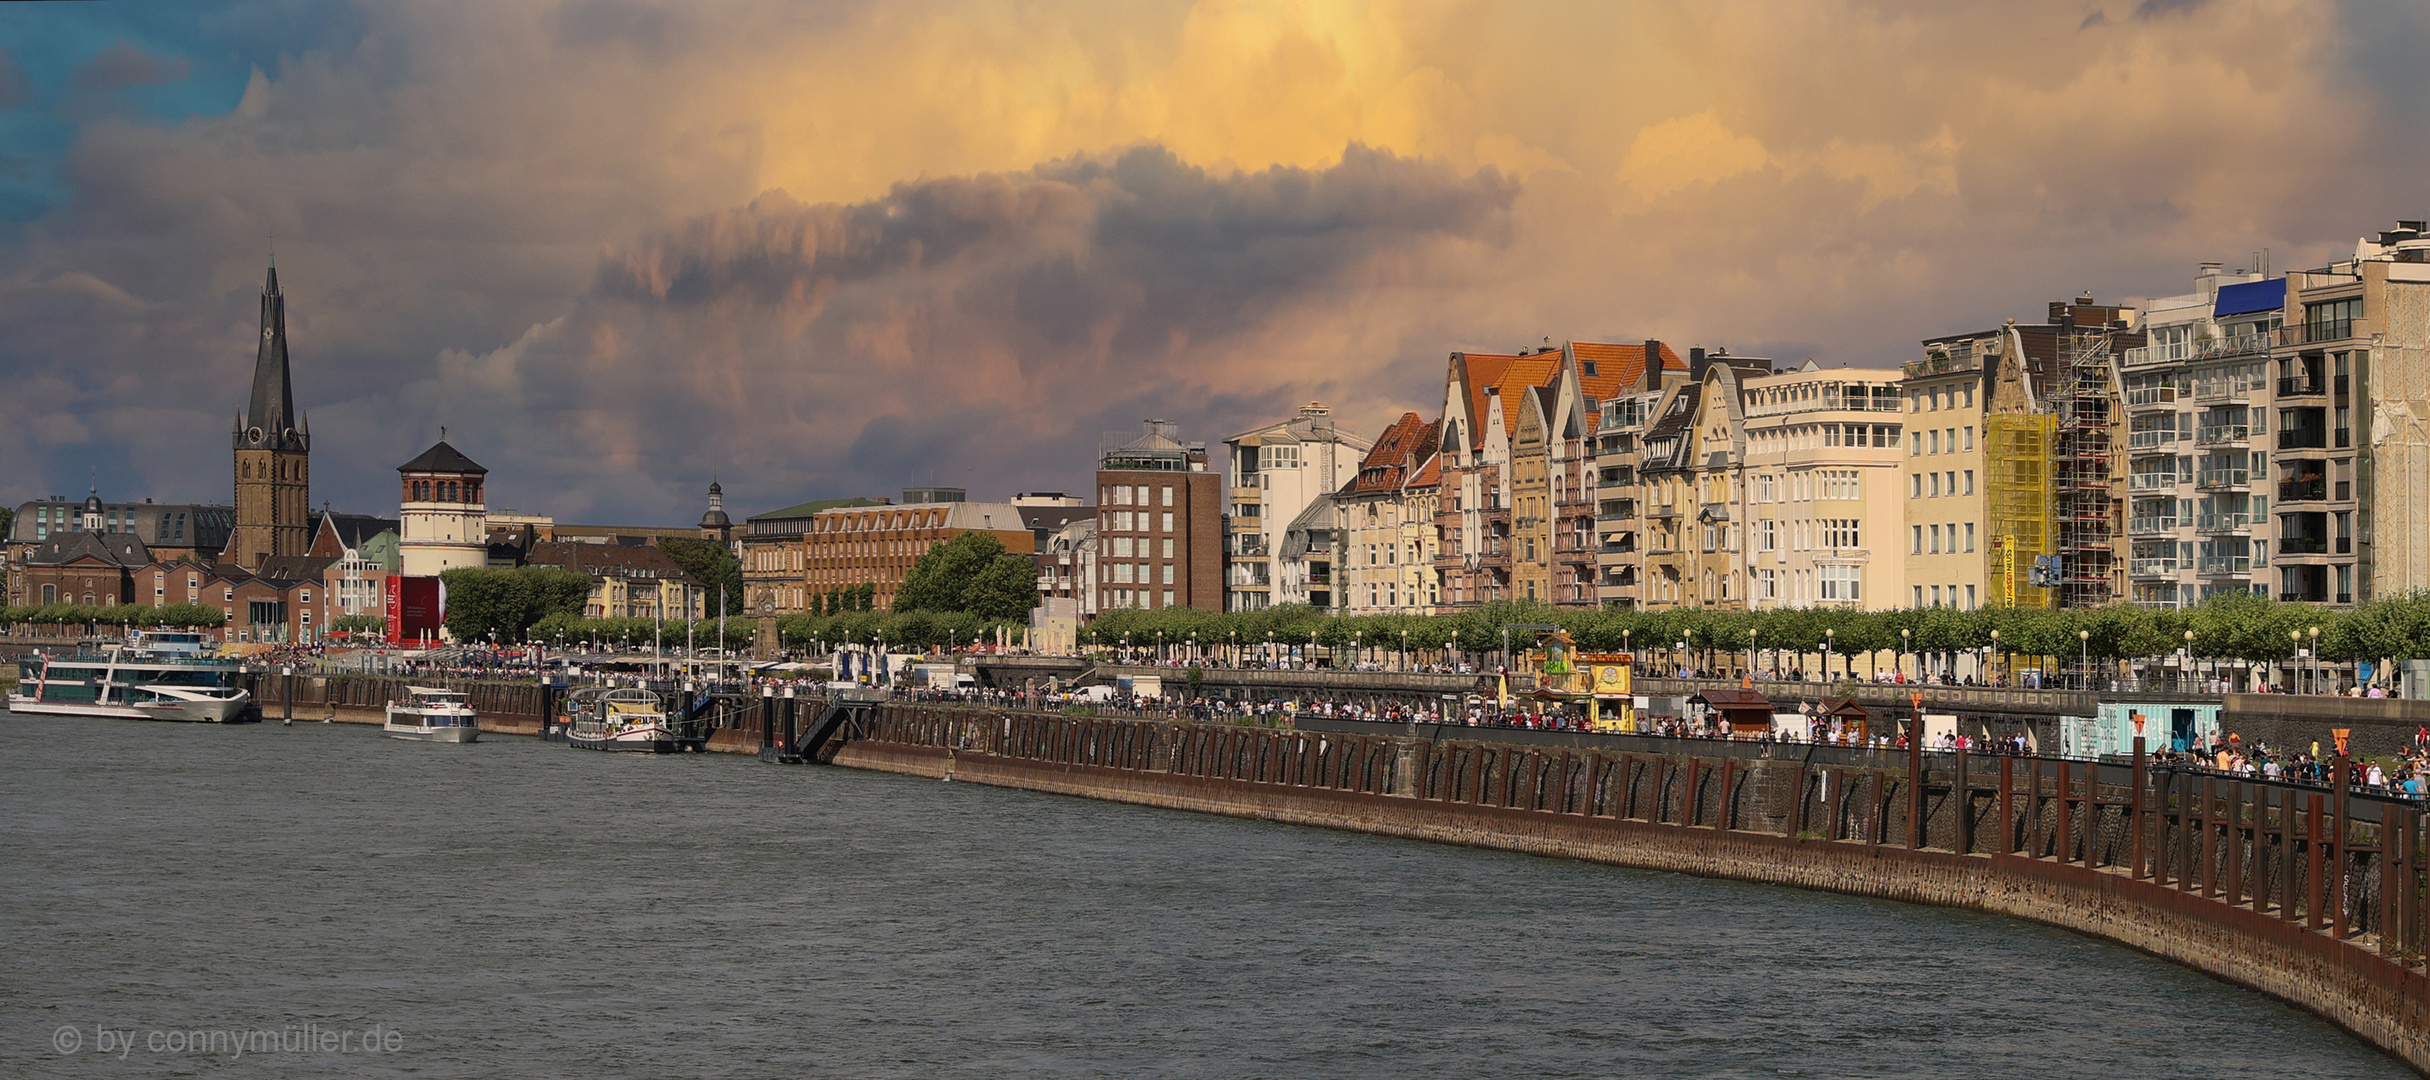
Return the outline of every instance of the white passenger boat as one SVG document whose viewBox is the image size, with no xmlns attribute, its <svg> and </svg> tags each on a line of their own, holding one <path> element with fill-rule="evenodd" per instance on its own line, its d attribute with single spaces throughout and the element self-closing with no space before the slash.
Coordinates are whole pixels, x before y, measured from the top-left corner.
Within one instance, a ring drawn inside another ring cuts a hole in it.
<svg viewBox="0 0 2430 1080">
<path fill-rule="evenodd" d="M 7 697 L 9 711 L 16 714 L 80 716 L 224 723 L 248 719 L 249 698 L 238 662 L 215 658 L 202 634 L 170 632 L 136 632 L 125 645 L 109 647 L 97 655 L 62 657 L 41 655 L 31 662 L 32 678 L 23 679 Z"/>
<path fill-rule="evenodd" d="M 439 742 L 468 743 L 477 741 L 479 734 L 475 709 L 469 704 L 465 692 L 439 688 L 407 686 L 409 697 L 403 701 L 392 701 L 387 706 L 384 733 L 394 738 Z"/>
<path fill-rule="evenodd" d="M 668 715 L 661 694 L 644 689 L 627 688 L 623 689 L 578 691 L 568 699 L 566 737 L 571 745 L 588 749 L 676 753 L 683 748 L 673 718 Z"/>
</svg>

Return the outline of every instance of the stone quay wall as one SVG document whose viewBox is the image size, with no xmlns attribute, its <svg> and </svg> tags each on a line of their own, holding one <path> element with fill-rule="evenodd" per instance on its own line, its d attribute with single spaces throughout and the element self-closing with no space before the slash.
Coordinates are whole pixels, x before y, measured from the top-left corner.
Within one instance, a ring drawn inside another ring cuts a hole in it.
<svg viewBox="0 0 2430 1080">
<path fill-rule="evenodd" d="M 1627 751 L 1379 733 L 1322 732 L 889 705 L 833 756 L 834 765 L 1986 911 L 2019 917 L 2112 940 L 2269 994 L 2321 1016 L 2430 1074 L 2430 972 L 2425 972 L 2424 815 L 2419 807 L 2307 789 L 2050 759 L 1898 754 L 1901 764 L 1813 761 L 1783 746 L 1783 756 Z"/>
</svg>

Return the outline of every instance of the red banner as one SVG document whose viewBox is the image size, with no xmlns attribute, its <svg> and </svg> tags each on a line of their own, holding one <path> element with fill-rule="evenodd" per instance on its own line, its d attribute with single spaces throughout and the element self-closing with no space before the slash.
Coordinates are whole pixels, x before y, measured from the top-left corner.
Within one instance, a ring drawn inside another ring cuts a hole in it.
<svg viewBox="0 0 2430 1080">
<path fill-rule="evenodd" d="M 439 578 L 392 575 L 386 579 L 386 636 L 390 642 L 401 644 L 437 639 L 444 619 L 444 588 Z"/>
</svg>

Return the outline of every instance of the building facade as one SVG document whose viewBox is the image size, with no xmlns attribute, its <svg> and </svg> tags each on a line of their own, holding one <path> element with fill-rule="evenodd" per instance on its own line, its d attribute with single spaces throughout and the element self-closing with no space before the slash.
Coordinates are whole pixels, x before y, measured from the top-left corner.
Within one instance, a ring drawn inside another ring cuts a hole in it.
<svg viewBox="0 0 2430 1080">
<path fill-rule="evenodd" d="M 534 544 L 527 565 L 553 565 L 588 577 L 592 587 L 585 604 L 586 618 L 632 618 L 676 620 L 696 620 L 706 617 L 709 590 L 656 547 L 581 543 L 558 541 Z"/>
<path fill-rule="evenodd" d="M 810 613 L 817 598 L 809 585 L 805 541 L 815 516 L 826 510 L 892 505 L 887 499 L 861 497 L 812 501 L 749 517 L 735 538 L 748 613 L 782 616 Z M 823 586 L 817 592 L 822 594 L 833 586 Z"/>
<path fill-rule="evenodd" d="M 813 594 L 868 584 L 874 587 L 872 607 L 889 611 L 913 564 L 933 546 L 976 531 L 993 535 L 1009 554 L 1034 557 L 1034 540 L 1018 509 L 1007 503 L 945 502 L 828 509 L 814 514 L 803 539 L 807 588 Z"/>
<path fill-rule="evenodd" d="M 141 541 L 153 561 L 215 562 L 225 547 L 234 523 L 233 507 L 207 504 L 105 503 L 95 490 L 82 502 L 56 497 L 24 503 L 18 507 L 6 541 L 4 558 L 8 569 L 6 603 L 19 606 L 39 603 L 39 590 L 29 590 L 24 571 L 37 548 L 58 534 L 84 532 L 131 534 Z"/>
<path fill-rule="evenodd" d="M 1226 608 L 1225 525 L 1221 477 L 1209 471 L 1205 444 L 1182 444 L 1175 424 L 1151 418 L 1140 433 L 1111 433 L 1102 438 L 1097 474 L 1097 612 L 1123 607 L 1154 608 L 1181 606 L 1213 611 Z"/>
<path fill-rule="evenodd" d="M 1229 563 L 1225 607 L 1234 611 L 1260 610 L 1281 603 L 1306 603 L 1309 583 L 1302 581 L 1286 588 L 1279 580 L 1281 549 L 1287 534 L 1310 507 L 1351 479 L 1371 444 L 1366 439 L 1334 426 L 1329 409 L 1313 401 L 1291 418 L 1225 439 L 1231 471 L 1230 484 Z M 1311 522 L 1319 533 L 1329 528 L 1327 515 L 1320 512 Z M 1301 527 L 1303 545 L 1311 529 Z"/>
<path fill-rule="evenodd" d="M 1902 405 L 1898 371 L 1868 369 L 1821 369 L 1810 361 L 1798 369 L 1746 380 L 1743 388 L 1747 479 L 1743 485 L 1748 602 L 1756 610 L 1809 607 L 1888 609 L 1907 604 L 1901 534 L 1904 527 Z"/>
<path fill-rule="evenodd" d="M 309 421 L 295 409 L 291 384 L 283 298 L 274 264 L 268 270 L 260 300 L 260 339 L 248 406 L 237 416 L 232 438 L 234 452 L 235 524 L 224 557 L 240 567 L 253 568 L 269 557 L 303 555 L 311 543 L 313 522 L 309 494 Z"/>
<path fill-rule="evenodd" d="M 330 560 L 322 581 L 334 615 L 380 617 L 385 615 L 385 578 L 402 572 L 400 523 L 396 520 L 323 511 L 309 553 L 314 558 Z"/>
<path fill-rule="evenodd" d="M 1435 505 L 1440 483 L 1439 450 L 1441 425 L 1411 412 L 1403 414 L 1376 439 L 1353 478 L 1334 493 L 1343 541 L 1337 568 L 1338 608 L 1345 614 L 1358 615 L 1431 613 L 1437 597 Z"/>
<path fill-rule="evenodd" d="M 2144 306 L 2143 327 L 2148 343 L 2120 352 L 2121 402 L 2127 418 L 2127 599 L 2143 607 L 2167 609 L 2189 606 L 2221 593 L 2269 592 L 2271 535 L 2268 454 L 2271 404 L 2270 351 L 2285 303 L 2285 282 L 2203 263 L 2191 294 L 2153 299 Z"/>
<path fill-rule="evenodd" d="M 407 576 L 437 576 L 449 569 L 488 566 L 488 541 L 484 492 L 486 471 L 443 439 L 398 469 L 401 483 L 399 530 L 401 573 Z"/>
</svg>

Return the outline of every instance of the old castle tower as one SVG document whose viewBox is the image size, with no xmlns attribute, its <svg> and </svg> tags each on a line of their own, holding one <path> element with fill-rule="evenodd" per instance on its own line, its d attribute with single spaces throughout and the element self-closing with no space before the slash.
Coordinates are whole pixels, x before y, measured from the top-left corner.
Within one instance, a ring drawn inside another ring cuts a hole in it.
<svg viewBox="0 0 2430 1080">
<path fill-rule="evenodd" d="M 273 261 L 261 297 L 259 347 L 248 406 L 234 428 L 235 526 L 223 558 L 247 569 L 257 569 L 266 557 L 306 555 L 311 541 L 308 456 L 310 440 L 308 421 L 296 411 L 291 387 L 283 299 Z"/>
</svg>

